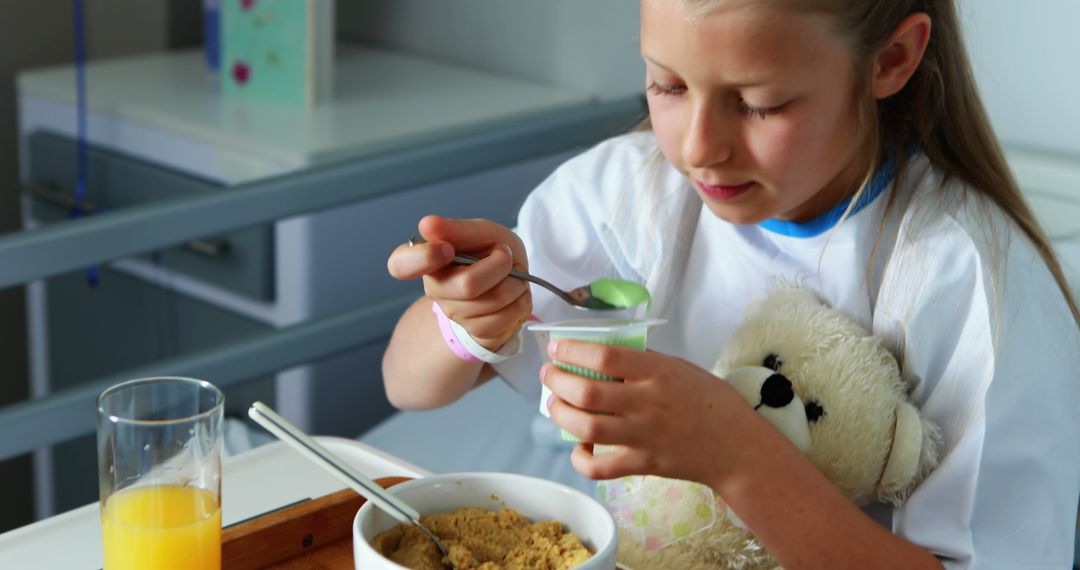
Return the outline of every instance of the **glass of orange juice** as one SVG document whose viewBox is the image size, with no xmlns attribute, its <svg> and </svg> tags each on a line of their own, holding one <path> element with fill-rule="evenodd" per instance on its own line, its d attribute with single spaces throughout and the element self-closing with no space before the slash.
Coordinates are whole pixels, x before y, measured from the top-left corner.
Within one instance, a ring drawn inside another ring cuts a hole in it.
<svg viewBox="0 0 1080 570">
<path fill-rule="evenodd" d="M 221 566 L 221 456 L 224 396 L 220 390 L 208 382 L 188 378 L 163 377 L 133 380 L 110 387 L 98 397 L 97 432 L 104 570 L 165 570 L 193 568 L 219 570 Z"/>
</svg>

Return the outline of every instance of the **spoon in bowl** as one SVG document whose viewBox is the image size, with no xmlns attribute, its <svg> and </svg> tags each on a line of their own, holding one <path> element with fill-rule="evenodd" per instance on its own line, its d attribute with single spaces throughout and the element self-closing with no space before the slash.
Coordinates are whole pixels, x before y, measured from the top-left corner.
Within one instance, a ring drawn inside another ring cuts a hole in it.
<svg viewBox="0 0 1080 570">
<path fill-rule="evenodd" d="M 368 478 L 360 473 L 263 403 L 256 400 L 250 407 L 248 413 L 253 420 L 288 445 L 329 472 L 376 506 L 402 523 L 414 525 L 431 538 L 446 561 L 448 549 L 433 532 L 421 523 L 419 513 L 409 505 Z"/>
<path fill-rule="evenodd" d="M 523 271 L 511 270 L 510 275 L 539 285 L 550 291 L 569 304 L 580 309 L 595 310 L 618 310 L 630 308 L 652 302 L 648 291 L 644 286 L 631 281 L 609 278 L 602 278 L 567 292 L 545 280 Z M 476 263 L 480 259 L 470 255 L 458 254 L 452 259 L 456 264 L 469 265 Z M 427 242 L 422 237 L 413 235 L 407 243 L 411 246 Z"/>
</svg>

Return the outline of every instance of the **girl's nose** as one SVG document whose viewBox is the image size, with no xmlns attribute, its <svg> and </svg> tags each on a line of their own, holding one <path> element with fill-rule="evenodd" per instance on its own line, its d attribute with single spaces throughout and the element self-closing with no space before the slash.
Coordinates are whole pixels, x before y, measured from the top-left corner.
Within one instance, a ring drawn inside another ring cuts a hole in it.
<svg viewBox="0 0 1080 570">
<path fill-rule="evenodd" d="M 688 167 L 695 168 L 704 168 L 725 162 L 731 157 L 732 151 L 731 139 L 734 135 L 731 131 L 731 125 L 727 124 L 715 104 L 704 101 L 693 106 L 687 127 L 683 144 L 683 155 Z"/>
</svg>

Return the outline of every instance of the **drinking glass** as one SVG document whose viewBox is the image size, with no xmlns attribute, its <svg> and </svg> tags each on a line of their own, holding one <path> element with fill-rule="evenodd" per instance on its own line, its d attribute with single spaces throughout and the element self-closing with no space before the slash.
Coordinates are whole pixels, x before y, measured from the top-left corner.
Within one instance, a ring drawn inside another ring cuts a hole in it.
<svg viewBox="0 0 1080 570">
<path fill-rule="evenodd" d="M 206 381 L 177 377 L 158 377 L 128 381 L 108 388 L 98 397 L 97 426 L 100 500 L 104 557 L 104 570 L 176 570 L 193 568 L 219 570 L 221 563 L 221 456 L 224 396 L 220 390 Z"/>
</svg>

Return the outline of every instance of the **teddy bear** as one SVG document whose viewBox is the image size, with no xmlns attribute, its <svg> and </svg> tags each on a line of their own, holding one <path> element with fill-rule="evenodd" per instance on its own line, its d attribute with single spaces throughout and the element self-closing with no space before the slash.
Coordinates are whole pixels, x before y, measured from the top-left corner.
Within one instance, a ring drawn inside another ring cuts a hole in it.
<svg viewBox="0 0 1080 570">
<path fill-rule="evenodd" d="M 942 442 L 939 429 L 923 417 L 911 402 L 896 359 L 854 320 L 822 303 L 811 291 L 784 286 L 748 307 L 746 317 L 722 351 L 713 371 L 798 447 L 826 477 L 859 506 L 878 501 L 898 506 L 937 464 Z M 630 570 L 667 569 L 751 569 L 779 567 L 759 541 L 741 523 L 733 511 L 719 506 L 711 488 L 697 483 L 651 476 L 631 476 L 599 483 L 597 492 L 620 526 L 619 563 Z"/>
</svg>

